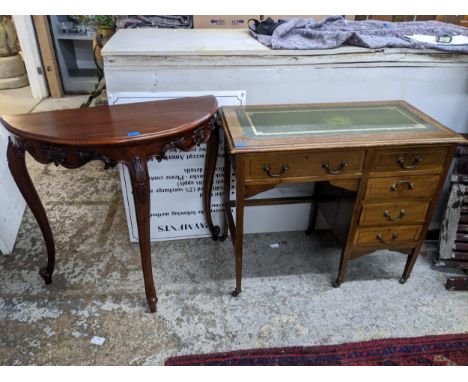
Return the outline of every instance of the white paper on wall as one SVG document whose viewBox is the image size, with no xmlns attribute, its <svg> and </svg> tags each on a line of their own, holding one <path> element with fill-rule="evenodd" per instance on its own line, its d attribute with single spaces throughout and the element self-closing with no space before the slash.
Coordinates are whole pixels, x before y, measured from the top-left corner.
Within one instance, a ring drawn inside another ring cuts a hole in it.
<svg viewBox="0 0 468 382">
<path fill-rule="evenodd" d="M 148 161 L 148 168 L 150 179 L 151 216 L 150 223 L 150 233 L 151 241 L 171 240 L 210 236 L 204 217 L 202 191 L 206 145 L 203 144 L 191 151 L 170 150 L 166 154 L 167 159 L 160 162 L 154 159 Z M 245 233 L 303 230 L 307 227 L 310 206 L 306 204 L 296 204 L 292 205 L 283 205 L 252 207 L 246 208 L 244 218 Z M 220 106 L 245 104 L 246 91 L 219 91 L 191 92 L 171 92 L 157 93 L 123 92 L 108 94 L 109 104 L 120 104 L 177 98 L 190 96 L 215 95 Z M 217 163 L 213 183 L 211 210 L 214 225 L 222 225 L 224 173 L 224 137 L 221 131 Z M 120 164 L 119 168 L 130 239 L 133 243 L 139 240 L 129 172 L 125 165 Z M 254 197 L 257 198 L 312 195 L 313 185 L 309 184 L 299 185 L 283 185 Z M 231 199 L 235 199 L 235 182 L 231 182 Z"/>
</svg>

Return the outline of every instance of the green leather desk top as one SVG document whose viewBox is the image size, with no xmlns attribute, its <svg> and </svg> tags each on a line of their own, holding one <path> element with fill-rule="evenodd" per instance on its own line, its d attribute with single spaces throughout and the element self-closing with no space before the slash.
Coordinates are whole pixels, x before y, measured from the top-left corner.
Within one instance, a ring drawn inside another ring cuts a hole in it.
<svg viewBox="0 0 468 382">
<path fill-rule="evenodd" d="M 237 115 L 246 135 L 253 137 L 314 136 L 340 134 L 380 134 L 386 132 L 392 132 L 434 130 L 435 127 L 399 105 L 375 105 L 373 106 L 342 106 L 320 107 L 306 106 L 296 109 L 285 107 L 270 110 L 253 107 L 242 107 L 237 109 Z"/>
<path fill-rule="evenodd" d="M 303 147 L 351 147 L 413 143 L 437 143 L 441 141 L 460 141 L 460 136 L 410 105 L 403 101 L 385 101 L 381 102 L 366 102 L 323 104 L 237 106 L 223 107 L 224 127 L 231 150 L 248 151 L 273 149 L 290 149 L 291 145 Z"/>
</svg>

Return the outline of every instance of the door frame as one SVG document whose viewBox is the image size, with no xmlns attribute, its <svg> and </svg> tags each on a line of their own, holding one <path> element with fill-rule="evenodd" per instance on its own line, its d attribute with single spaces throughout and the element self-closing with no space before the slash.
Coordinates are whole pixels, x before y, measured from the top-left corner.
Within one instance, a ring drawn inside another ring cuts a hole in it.
<svg viewBox="0 0 468 382">
<path fill-rule="evenodd" d="M 49 96 L 49 91 L 46 79 L 39 47 L 33 22 L 32 16 L 28 15 L 14 15 L 13 18 L 19 42 L 21 47 L 22 55 L 24 61 L 32 95 L 35 98 L 42 99 Z"/>
</svg>

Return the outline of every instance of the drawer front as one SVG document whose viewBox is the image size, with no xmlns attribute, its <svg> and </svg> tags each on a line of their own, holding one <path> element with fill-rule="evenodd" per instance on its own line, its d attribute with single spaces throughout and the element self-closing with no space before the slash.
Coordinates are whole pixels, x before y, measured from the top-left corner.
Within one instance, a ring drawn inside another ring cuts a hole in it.
<svg viewBox="0 0 468 382">
<path fill-rule="evenodd" d="M 371 172 L 388 171 L 401 171 L 430 170 L 437 173 L 442 171 L 444 162 L 448 151 L 448 147 L 415 147 L 413 148 L 385 149 L 378 150 L 375 155 L 373 163 L 371 167 Z"/>
<path fill-rule="evenodd" d="M 423 198 L 430 199 L 436 190 L 439 182 L 440 176 L 436 175 L 428 175 L 426 176 L 404 176 L 380 178 L 369 178 L 367 185 L 365 196 L 365 200 L 392 200 L 406 198 Z"/>
<path fill-rule="evenodd" d="M 379 226 L 405 224 L 423 224 L 429 207 L 429 201 L 424 202 L 400 202 L 390 203 L 370 204 L 366 204 L 362 206 L 359 222 L 359 226 Z"/>
<path fill-rule="evenodd" d="M 304 153 L 286 153 L 264 154 L 253 157 L 247 160 L 246 170 L 248 178 L 263 179 L 272 179 L 296 177 L 332 177 L 349 174 L 361 173 L 365 156 L 365 150 L 344 150 L 339 151 Z"/>
<path fill-rule="evenodd" d="M 354 244 L 367 245 L 380 245 L 384 246 L 404 241 L 416 241 L 419 239 L 422 228 L 422 226 L 396 226 L 392 227 L 382 227 L 360 228 L 357 229 L 354 239 Z"/>
</svg>

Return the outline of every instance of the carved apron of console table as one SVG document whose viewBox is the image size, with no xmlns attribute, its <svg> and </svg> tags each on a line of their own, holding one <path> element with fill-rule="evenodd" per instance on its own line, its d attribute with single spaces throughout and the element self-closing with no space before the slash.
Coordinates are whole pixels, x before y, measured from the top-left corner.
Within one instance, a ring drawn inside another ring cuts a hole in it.
<svg viewBox="0 0 468 382">
<path fill-rule="evenodd" d="M 222 108 L 221 117 L 226 140 L 225 167 L 225 211 L 224 238 L 230 230 L 235 252 L 236 286 L 233 295 L 241 293 L 244 207 L 257 205 L 313 202 L 311 210 L 310 231 L 314 228 L 315 220 L 319 209 L 343 247 L 338 276 L 333 286 L 338 286 L 343 282 L 349 261 L 379 249 L 397 250 L 408 255 L 406 265 L 400 282 L 405 282 L 409 276 L 420 250 L 457 144 L 463 138 L 403 101 L 299 105 L 267 105 Z M 280 199 L 248 199 L 252 196 L 272 188 L 281 183 L 297 183 L 317 181 L 313 197 Z M 231 162 L 237 184 L 235 200 L 230 200 Z M 232 206 L 236 208 L 235 221 L 231 211 Z"/>
<path fill-rule="evenodd" d="M 159 161 L 165 158 L 165 153 L 171 149 L 180 149 L 186 151 L 204 142 L 208 142 L 205 166 L 205 174 L 212 175 L 204 181 L 205 199 L 205 208 L 209 199 L 207 195 L 211 189 L 218 144 L 217 131 L 214 127 L 214 114 L 217 108 L 216 99 L 212 96 L 207 96 L 115 106 L 104 106 L 88 109 L 78 109 L 9 116 L 5 116 L 0 120 L 11 134 L 7 153 L 9 168 L 22 194 L 37 220 L 46 243 L 48 258 L 47 266 L 39 270 L 46 284 L 51 284 L 55 261 L 55 247 L 51 229 L 44 208 L 29 176 L 25 162 L 26 150 L 35 160 L 45 164 L 52 163 L 73 169 L 79 167 L 92 160 L 102 160 L 105 164 L 105 168 L 113 167 L 120 162 L 128 166 L 132 184 L 139 237 L 139 241 L 146 296 L 150 312 L 156 312 L 157 297 L 154 285 L 151 260 L 150 229 L 150 196 L 147 160 L 153 156 Z M 206 214 L 209 228 L 214 232 L 210 214 Z"/>
</svg>

